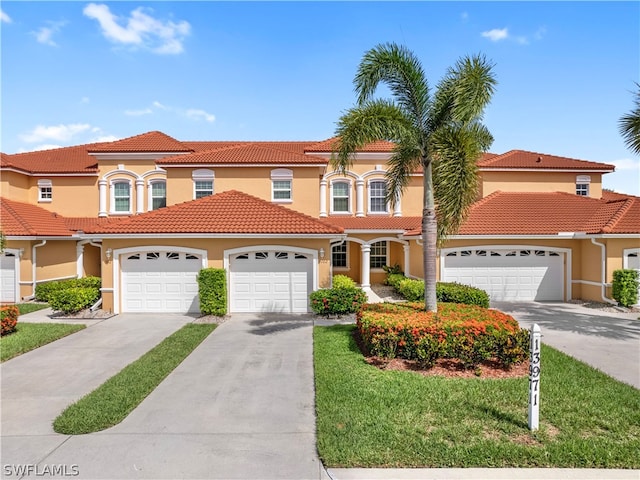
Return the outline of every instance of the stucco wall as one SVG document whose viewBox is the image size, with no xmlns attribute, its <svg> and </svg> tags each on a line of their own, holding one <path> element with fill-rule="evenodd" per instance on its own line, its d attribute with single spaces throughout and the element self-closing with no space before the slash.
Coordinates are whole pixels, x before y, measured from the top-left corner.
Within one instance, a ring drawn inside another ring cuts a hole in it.
<svg viewBox="0 0 640 480">
<path fill-rule="evenodd" d="M 0 195 L 6 198 L 9 198 L 15 201 L 25 202 L 29 202 L 29 177 L 20 173 L 9 171 L 3 171 L 0 176 Z"/>
<path fill-rule="evenodd" d="M 96 217 L 98 212 L 98 202 L 99 198 L 98 191 L 98 176 L 66 177 L 46 176 L 44 177 L 30 177 L 28 198 L 28 202 L 49 211 L 54 212 L 62 216 L 91 217 Z M 39 195 L 38 180 L 50 180 L 52 185 L 52 198 L 50 202 L 43 201 L 39 201 Z"/>
<path fill-rule="evenodd" d="M 520 172 L 516 171 L 512 172 L 499 172 L 481 171 L 482 189 L 482 197 L 487 196 L 496 191 L 511 192 L 564 192 L 574 194 L 576 193 L 576 181 L 578 174 L 574 172 Z M 591 179 L 589 190 L 589 196 L 593 198 L 601 198 L 602 194 L 602 174 L 598 173 L 586 173 Z"/>
</svg>

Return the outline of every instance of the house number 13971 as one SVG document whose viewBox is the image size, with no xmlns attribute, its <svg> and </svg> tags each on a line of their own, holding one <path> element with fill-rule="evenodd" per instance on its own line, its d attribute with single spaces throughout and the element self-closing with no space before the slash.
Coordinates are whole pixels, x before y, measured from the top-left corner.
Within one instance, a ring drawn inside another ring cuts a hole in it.
<svg viewBox="0 0 640 480">
<path fill-rule="evenodd" d="M 531 431 L 538 430 L 539 426 L 540 380 L 540 357 L 541 335 L 540 327 L 536 324 L 531 327 L 530 334 L 530 364 L 529 387 L 529 397 L 528 426 Z"/>
</svg>

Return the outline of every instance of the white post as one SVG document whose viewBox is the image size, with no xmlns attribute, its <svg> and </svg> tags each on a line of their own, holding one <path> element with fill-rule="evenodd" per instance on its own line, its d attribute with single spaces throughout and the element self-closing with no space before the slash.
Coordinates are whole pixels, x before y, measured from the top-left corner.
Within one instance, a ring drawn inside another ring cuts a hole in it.
<svg viewBox="0 0 640 480">
<path fill-rule="evenodd" d="M 107 181 L 103 179 L 98 181 L 99 189 L 99 210 L 98 217 L 107 217 Z"/>
<path fill-rule="evenodd" d="M 323 178 L 320 182 L 320 217 L 327 217 L 327 180 Z"/>
<path fill-rule="evenodd" d="M 361 287 L 365 289 L 370 287 L 370 254 L 371 246 L 368 244 L 361 244 Z"/>
<path fill-rule="evenodd" d="M 537 323 L 531 326 L 530 335 L 530 365 L 529 388 L 529 396 L 528 425 L 530 430 L 534 431 L 539 429 L 539 415 L 540 393 L 540 360 L 541 338 L 541 330 Z"/>
<path fill-rule="evenodd" d="M 404 246 L 403 244 L 404 258 L 404 275 L 407 277 L 411 276 L 410 275 L 410 246 L 409 244 L 405 244 Z"/>
<path fill-rule="evenodd" d="M 83 259 L 84 245 L 78 244 L 76 246 L 76 272 L 77 278 L 81 278 L 84 276 Z"/>
<path fill-rule="evenodd" d="M 356 179 L 356 217 L 364 217 L 364 179 Z"/>
<path fill-rule="evenodd" d="M 136 190 L 136 213 L 144 213 L 144 180 L 140 179 L 135 180 Z"/>
</svg>

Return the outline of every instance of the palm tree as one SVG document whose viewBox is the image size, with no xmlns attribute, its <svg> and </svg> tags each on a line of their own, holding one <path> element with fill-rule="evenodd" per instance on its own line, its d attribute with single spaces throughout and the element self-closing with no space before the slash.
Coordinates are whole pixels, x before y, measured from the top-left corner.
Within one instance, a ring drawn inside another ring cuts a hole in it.
<svg viewBox="0 0 640 480">
<path fill-rule="evenodd" d="M 478 190 L 477 159 L 494 141 L 488 130 L 481 122 L 484 109 L 489 103 L 496 84 L 491 65 L 482 55 L 463 57 L 448 71 L 438 85 L 435 93 L 431 94 L 421 63 L 413 53 L 403 46 L 387 43 L 376 46 L 364 54 L 354 80 L 355 90 L 358 97 L 357 104 L 340 117 L 336 131 L 337 140 L 332 158 L 332 166 L 343 173 L 351 166 L 356 151 L 372 141 L 387 140 L 395 144 L 387 172 L 387 200 L 393 205 L 408 185 L 412 173 L 423 170 L 423 212 L 422 217 L 423 263 L 425 283 L 425 310 L 437 312 L 436 289 L 436 259 L 438 242 L 457 230 L 471 205 L 476 199 Z M 393 100 L 373 99 L 373 95 L 380 84 L 386 85 L 393 96 Z"/>
<path fill-rule="evenodd" d="M 622 116 L 619 121 L 619 130 L 624 139 L 625 143 L 630 150 L 635 153 L 640 155 L 640 84 L 636 83 L 638 90 L 635 94 L 634 102 L 635 108 L 629 113 Z"/>
</svg>

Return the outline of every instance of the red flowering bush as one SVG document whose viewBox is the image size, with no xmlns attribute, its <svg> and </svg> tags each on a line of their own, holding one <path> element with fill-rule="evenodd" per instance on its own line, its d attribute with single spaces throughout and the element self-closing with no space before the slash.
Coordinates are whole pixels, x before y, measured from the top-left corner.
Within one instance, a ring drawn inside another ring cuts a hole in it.
<svg viewBox="0 0 640 480">
<path fill-rule="evenodd" d="M 1 327 L 0 336 L 4 336 L 14 332 L 18 321 L 19 311 L 17 307 L 13 305 L 7 306 L 0 307 L 0 323 Z"/>
<path fill-rule="evenodd" d="M 477 306 L 448 303 L 439 303 L 437 314 L 424 311 L 423 305 L 418 303 L 398 304 L 381 303 L 379 304 L 368 304 L 357 314 L 357 328 L 363 343 L 370 354 L 385 358 L 402 358 L 410 360 L 417 360 L 425 367 L 432 366 L 438 358 L 459 359 L 466 368 L 473 368 L 486 359 L 495 358 L 507 367 L 527 358 L 528 332 L 520 329 L 516 320 L 505 313 Z"/>
</svg>

